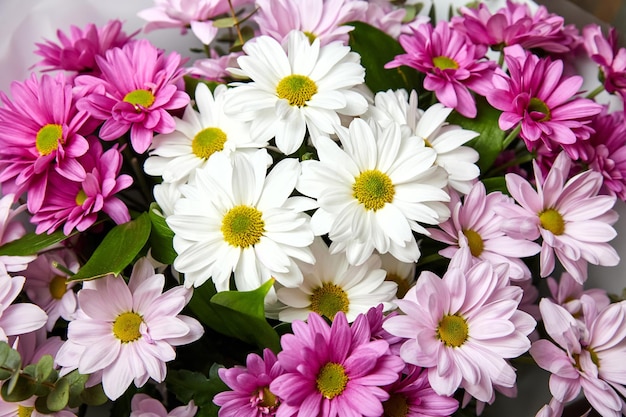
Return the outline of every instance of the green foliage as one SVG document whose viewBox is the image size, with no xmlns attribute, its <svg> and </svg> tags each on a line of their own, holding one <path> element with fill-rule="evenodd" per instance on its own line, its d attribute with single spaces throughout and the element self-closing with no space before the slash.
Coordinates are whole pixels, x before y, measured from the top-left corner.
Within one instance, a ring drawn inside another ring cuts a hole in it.
<svg viewBox="0 0 626 417">
<path fill-rule="evenodd" d="M 118 275 L 134 260 L 143 248 L 148 240 L 151 230 L 151 222 L 148 213 L 142 213 L 139 217 L 129 222 L 115 226 L 114 228 L 110 230 L 85 265 L 83 265 L 79 271 L 68 280 L 72 281 L 95 279 L 111 274 Z"/>
<path fill-rule="evenodd" d="M 216 394 L 229 389 L 219 377 L 218 372 L 220 365 L 214 364 L 210 369 L 208 378 L 204 375 L 198 372 L 194 372 L 187 370 L 169 370 L 166 380 L 167 387 L 176 397 L 180 402 L 187 403 L 192 400 L 200 408 L 195 417 L 217 417 L 219 408 L 213 403 L 213 399 Z"/>
<path fill-rule="evenodd" d="M 503 175 L 498 177 L 493 177 L 482 180 L 482 181 L 485 186 L 487 194 L 495 191 L 499 191 L 505 194 L 508 194 L 508 190 L 506 186 L 505 178 Z"/>
<path fill-rule="evenodd" d="M 164 264 L 172 264 L 176 258 L 177 254 L 173 248 L 173 240 L 174 234 L 167 224 L 164 217 L 160 213 L 159 207 L 156 203 L 152 203 L 148 212 L 150 220 L 152 226 L 149 241 L 152 249 L 151 254 L 154 259 Z"/>
<path fill-rule="evenodd" d="M 44 234 L 28 233 L 19 239 L 12 241 L 0 246 L 0 255 L 17 256 L 35 255 L 40 251 L 48 248 L 78 233 L 77 230 L 68 236 L 66 236 L 62 231 L 58 231 L 51 234 Z"/>
</svg>

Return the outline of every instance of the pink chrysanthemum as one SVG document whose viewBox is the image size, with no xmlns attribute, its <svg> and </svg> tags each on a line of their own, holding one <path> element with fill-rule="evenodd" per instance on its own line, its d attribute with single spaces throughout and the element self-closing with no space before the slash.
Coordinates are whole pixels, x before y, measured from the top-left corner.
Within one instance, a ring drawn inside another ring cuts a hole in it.
<svg viewBox="0 0 626 417">
<path fill-rule="evenodd" d="M 68 273 L 56 267 L 59 265 L 66 270 L 76 273 L 80 266 L 74 252 L 69 249 L 60 249 L 54 251 L 42 253 L 28 267 L 23 273 L 26 278 L 24 289 L 30 300 L 42 308 L 48 315 L 46 330 L 51 331 L 60 317 L 68 321 L 72 319 L 78 305 L 76 295 L 72 288 L 77 282 L 67 282 Z"/>
<path fill-rule="evenodd" d="M 253 353 L 248 355 L 246 361 L 246 367 L 236 367 L 228 369 L 222 368 L 218 370 L 220 378 L 233 390 L 219 393 L 212 399 L 220 408 L 218 415 L 222 417 L 238 416 L 243 417 L 258 417 L 275 416 L 281 401 L 275 394 L 270 391 L 270 385 L 279 375 L 283 374 L 283 370 L 274 353 L 269 349 L 264 349 L 262 357 Z"/>
<path fill-rule="evenodd" d="M 47 315 L 41 308 L 33 304 L 27 303 L 20 303 L 12 304 L 14 300 L 18 297 L 24 285 L 25 279 L 23 276 L 12 277 L 5 273 L 0 273 L 0 341 L 8 342 L 8 336 L 13 336 L 31 332 L 44 326 L 47 320 Z"/>
<path fill-rule="evenodd" d="M 563 151 L 555 161 L 545 180 L 536 163 L 533 162 L 536 190 L 532 188 L 529 182 L 515 174 L 506 174 L 507 188 L 511 195 L 520 205 L 509 208 L 507 219 L 503 221 L 504 230 L 513 237 L 524 238 L 532 241 L 542 237 L 540 261 L 540 274 L 544 278 L 554 271 L 556 257 L 577 282 L 582 283 L 587 279 L 587 263 L 614 267 L 619 261 L 619 256 L 608 242 L 617 235 L 612 225 L 618 218 L 612 208 L 615 202 L 615 196 L 598 195 L 602 182 L 601 175 L 593 171 L 585 171 L 568 179 L 571 161 Z"/>
<path fill-rule="evenodd" d="M 540 58 L 516 45 L 505 48 L 505 60 L 510 72 L 510 76 L 499 70 L 493 78 L 493 89 L 489 91 L 486 97 L 490 104 L 503 112 L 498 120 L 501 129 L 508 130 L 521 124 L 520 135 L 529 150 L 536 149 L 541 142 L 550 150 L 556 150 L 558 146 L 563 147 L 573 159 L 578 159 L 580 142 L 589 138 L 593 131 L 589 125 L 592 117 L 599 113 L 602 107 L 591 99 L 575 98 L 583 81 L 582 76 L 563 77 L 563 63 L 560 59 L 553 61 L 549 58 Z"/>
<path fill-rule="evenodd" d="M 190 300 L 191 292 L 180 285 L 162 293 L 166 278 L 161 274 L 155 274 L 153 267 L 145 257 L 135 264 L 128 285 L 123 278 L 110 275 L 94 281 L 89 288 L 83 288 L 78 294 L 79 308 L 76 319 L 68 324 L 68 339 L 58 352 L 56 360 L 65 373 L 77 368 L 81 374 L 90 374 L 101 371 L 103 389 L 108 398 L 114 400 L 121 396 L 133 381 L 139 387 L 145 384 L 150 377 L 160 383 L 166 376 L 166 363 L 175 358 L 174 346 L 190 343 L 198 339 L 203 333 L 202 327 L 196 319 L 179 314 Z"/>
<path fill-rule="evenodd" d="M 437 394 L 432 388 L 428 380 L 428 372 L 421 368 L 412 365 L 408 365 L 408 372 L 403 375 L 401 379 L 386 388 L 390 395 L 389 399 L 383 403 L 384 417 L 393 417 L 397 416 L 414 417 L 426 417 L 451 416 L 458 408 L 458 401 L 452 397 Z"/>
<path fill-rule="evenodd" d="M 602 174 L 603 180 L 602 192 L 613 195 L 622 200 L 626 201 L 626 121 L 623 112 L 603 113 L 592 119 L 591 127 L 596 131 L 585 143 L 585 150 L 582 160 L 592 170 Z"/>
<path fill-rule="evenodd" d="M 584 290 L 583 285 L 575 280 L 569 273 L 563 272 L 558 281 L 552 277 L 546 278 L 552 301 L 564 308 L 573 316 L 579 319 L 584 319 L 583 296 L 590 297 L 587 301 L 592 302 L 597 310 L 601 310 L 608 306 L 611 302 L 606 290 L 599 288 L 592 288 Z"/>
<path fill-rule="evenodd" d="M 12 208 L 15 198 L 14 194 L 7 194 L 0 199 L 0 246 L 4 244 L 22 237 L 26 234 L 26 230 L 21 220 L 16 217 L 26 210 L 26 206 L 22 205 L 14 209 Z M 25 270 L 28 263 L 35 259 L 35 256 L 12 256 L 2 255 L 0 258 L 0 273 L 5 272 L 15 272 Z"/>
<path fill-rule="evenodd" d="M 401 35 L 398 40 L 407 53 L 395 57 L 393 61 L 386 64 L 384 68 L 393 68 L 405 65 L 427 74 L 424 83 L 424 88 L 430 91 L 434 91 L 438 99 L 444 106 L 453 108 L 463 115 L 472 118 L 477 114 L 476 104 L 470 89 L 484 96 L 491 88 L 491 79 L 495 66 L 494 62 L 483 60 L 487 47 L 473 44 L 466 36 L 451 28 L 447 22 L 441 21 L 434 28 L 430 23 L 421 25 L 416 29 L 412 29 L 413 35 Z"/>
<path fill-rule="evenodd" d="M 192 399 L 189 404 L 177 407 L 172 410 L 168 413 L 164 405 L 159 401 L 145 394 L 139 393 L 134 395 L 131 401 L 131 413 L 129 417 L 191 417 L 195 416 L 198 408 Z"/>
<path fill-rule="evenodd" d="M 175 127 L 175 121 L 168 111 L 182 108 L 189 103 L 189 96 L 183 91 L 181 58 L 178 53 L 172 52 L 167 56 L 146 40 L 140 40 L 125 45 L 124 47 L 111 49 L 106 52 L 106 58 L 97 57 L 96 60 L 102 73 L 100 77 L 85 75 L 78 76 L 75 81 L 77 86 L 81 86 L 87 91 L 87 95 L 77 103 L 78 108 L 88 112 L 95 118 L 105 121 L 98 134 L 102 140 L 116 140 L 130 130 L 130 138 L 133 149 L 140 154 L 148 149 L 154 133 L 171 133 Z"/>
<path fill-rule="evenodd" d="M 219 55 L 215 50 L 211 49 L 210 52 L 210 58 L 198 59 L 193 62 L 192 66 L 188 68 L 188 75 L 195 76 L 207 81 L 213 81 L 219 83 L 224 83 L 232 78 L 228 68 L 237 67 L 236 59 L 244 53 L 240 52 L 234 52 L 223 55 Z"/>
<path fill-rule="evenodd" d="M 133 181 L 129 175 L 119 174 L 122 164 L 122 156 L 116 145 L 103 153 L 101 142 L 91 137 L 89 152 L 78 159 L 87 172 L 84 181 L 80 182 L 69 181 L 61 176 L 53 173 L 49 177 L 49 183 L 56 193 L 50 193 L 44 200 L 40 211 L 31 218 L 31 222 L 36 224 L 36 233 L 51 233 L 62 226 L 64 234 L 69 235 L 75 228 L 82 232 L 94 224 L 97 219 L 99 212 L 105 212 L 117 225 L 130 221 L 130 216 L 127 206 L 115 195 L 120 191 L 129 187 Z"/>
<path fill-rule="evenodd" d="M 328 417 L 350 416 L 379 417 L 384 411 L 381 403 L 389 398 L 389 394 L 380 387 L 396 382 L 400 372 L 404 367 L 404 362 L 397 356 L 389 354 L 389 346 L 385 340 L 371 341 L 369 325 L 364 315 L 360 315 L 350 327 L 343 313 L 339 312 L 330 326 L 317 314 L 311 313 L 308 318 L 308 323 L 297 321 L 293 323 L 293 334 L 286 334 L 281 339 L 282 350 L 278 355 L 279 362 L 286 372 L 270 383 L 270 390 L 282 400 L 279 410 L 280 417 L 290 417 L 294 415 Z"/>
<path fill-rule="evenodd" d="M 121 47 L 130 41 L 138 32 L 128 35 L 122 31 L 122 20 L 111 20 L 103 26 L 99 27 L 90 22 L 83 30 L 72 24 L 69 35 L 57 29 L 57 34 L 60 44 L 47 40 L 43 43 L 36 43 L 37 49 L 34 53 L 44 58 L 36 65 L 46 67 L 44 71 L 58 70 L 75 71 L 79 73 L 99 73 L 95 57 L 104 55 L 107 50 L 117 47 Z"/>
<path fill-rule="evenodd" d="M 603 36 L 601 27 L 596 24 L 587 25 L 583 30 L 583 34 L 584 46 L 591 59 L 599 65 L 602 72 L 602 79 L 605 89 L 610 93 L 618 93 L 624 99 L 626 99 L 626 48 L 619 47 L 618 32 L 613 28 L 610 29 L 607 38 Z"/>
<path fill-rule="evenodd" d="M 533 14 L 528 3 L 518 3 L 508 0 L 506 6 L 499 9 L 492 13 L 484 2 L 475 7 L 460 7 L 461 16 L 452 18 L 452 23 L 454 28 L 466 34 L 474 43 L 488 45 L 497 49 L 512 45 L 520 45 L 526 49 L 540 49 L 553 53 L 566 53 L 572 50 L 580 43 L 576 29 L 572 26 L 564 26 L 564 17 L 548 12 L 545 6 L 539 6 Z"/>
<path fill-rule="evenodd" d="M 540 249 L 538 244 L 522 239 L 516 239 L 507 235 L 500 227 L 502 219 L 507 217 L 508 207 L 515 204 L 500 192 L 487 193 L 483 182 L 477 182 L 462 202 L 457 192 L 450 191 L 451 199 L 450 205 L 451 217 L 447 221 L 439 224 L 439 229 L 428 229 L 433 239 L 450 245 L 438 252 L 442 256 L 453 259 L 463 256 L 470 256 L 474 263 L 484 260 L 490 262 L 494 266 L 504 263 L 509 265 L 510 278 L 514 280 L 522 280 L 531 278 L 531 272 L 521 258 L 532 256 L 538 253 Z"/>
<path fill-rule="evenodd" d="M 623 359 L 626 354 L 626 301 L 612 304 L 594 315 L 586 316 L 586 327 L 573 317 L 567 310 L 547 299 L 541 299 L 540 308 L 546 330 L 554 342 L 543 339 L 534 342 L 529 352 L 540 367 L 550 372 L 550 391 L 558 402 L 565 403 L 575 399 L 582 389 L 584 395 L 589 402 L 603 417 L 620 417 L 626 405 L 622 397 L 626 394 L 626 366 Z"/>
<path fill-rule="evenodd" d="M 358 0 L 257 0 L 256 4 L 259 9 L 253 18 L 258 25 L 260 34 L 269 36 L 281 42 L 285 39 L 291 30 L 298 30 L 303 32 L 312 39 L 319 38 L 322 46 L 334 41 L 339 41 L 346 46 L 348 42 L 348 33 L 354 28 L 344 23 L 363 20 L 367 6 L 365 2 Z"/>
<path fill-rule="evenodd" d="M 506 359 L 517 357 L 528 350 L 530 342 L 527 336 L 535 327 L 535 320 L 528 314 L 517 309 L 523 294 L 520 287 L 509 285 L 506 265 L 495 268 L 488 262 L 481 262 L 469 267 L 450 267 L 442 279 L 430 272 L 422 272 L 415 285 L 403 299 L 395 302 L 405 314 L 392 317 L 385 321 L 383 326 L 389 333 L 408 339 L 402 346 L 400 355 L 406 362 L 428 369 L 428 380 L 437 394 L 450 396 L 460 387 L 480 401 L 491 402 L 494 392 L 494 385 L 506 388 L 514 387 L 516 378 L 515 371 Z"/>
<path fill-rule="evenodd" d="M 18 196 L 28 190 L 27 207 L 33 214 L 40 209 L 48 184 L 48 173 L 54 170 L 64 177 L 74 181 L 83 181 L 86 172 L 75 159 L 87 152 L 88 144 L 82 134 L 81 129 L 87 127 L 88 113 L 76 110 L 76 97 L 72 90 L 72 86 L 62 72 L 53 77 L 44 74 L 40 80 L 34 74 L 23 83 L 13 82 L 11 86 L 12 101 L 1 91 L 0 99 L 4 105 L 0 110 L 0 139 L 3 145 L 0 151 L 0 182 L 15 181 L 15 192 Z"/>
</svg>

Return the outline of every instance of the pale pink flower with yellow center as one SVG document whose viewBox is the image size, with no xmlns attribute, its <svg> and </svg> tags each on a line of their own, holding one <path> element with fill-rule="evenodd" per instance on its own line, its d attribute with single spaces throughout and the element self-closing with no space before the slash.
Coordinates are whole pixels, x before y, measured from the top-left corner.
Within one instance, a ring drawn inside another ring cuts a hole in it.
<svg viewBox="0 0 626 417">
<path fill-rule="evenodd" d="M 23 288 L 25 280 L 23 276 L 10 277 L 5 271 L 0 274 L 0 341 L 8 342 L 8 337 L 31 332 L 44 326 L 47 320 L 47 315 L 41 308 L 33 304 L 27 303 L 20 303 L 12 304 L 15 299 L 19 296 Z"/>
<path fill-rule="evenodd" d="M 162 402 L 147 395 L 142 393 L 139 393 L 134 395 L 131 401 L 131 413 L 129 417 L 192 417 L 196 415 L 198 408 L 192 400 L 189 404 L 177 407 L 168 412 Z"/>
<path fill-rule="evenodd" d="M 583 319 L 584 310 L 582 297 L 586 296 L 591 298 L 586 301 L 593 302 L 597 310 L 601 310 L 609 305 L 611 302 L 606 290 L 599 288 L 584 289 L 583 285 L 575 280 L 569 273 L 563 272 L 558 281 L 552 277 L 547 277 L 547 282 L 551 297 L 554 302 L 567 310 L 573 316 L 579 319 Z"/>
</svg>

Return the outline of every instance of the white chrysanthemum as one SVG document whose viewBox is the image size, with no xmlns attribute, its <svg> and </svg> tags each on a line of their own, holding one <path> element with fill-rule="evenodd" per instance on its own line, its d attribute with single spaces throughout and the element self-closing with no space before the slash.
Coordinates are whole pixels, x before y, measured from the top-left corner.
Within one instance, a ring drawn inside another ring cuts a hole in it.
<svg viewBox="0 0 626 417">
<path fill-rule="evenodd" d="M 432 147 L 437 153 L 435 164 L 440 166 L 448 172 L 448 185 L 464 195 L 468 193 L 480 172 L 476 164 L 479 157 L 478 152 L 472 148 L 463 145 L 479 135 L 479 133 L 461 128 L 460 126 L 447 124 L 446 120 L 453 109 L 444 107 L 441 103 L 434 104 L 425 111 L 418 108 L 417 93 L 413 90 L 408 98 L 405 90 L 378 92 L 375 97 L 375 105 L 370 107 L 366 115 L 380 122 L 393 121 L 409 128 L 411 133 L 425 141 L 427 146 Z"/>
<path fill-rule="evenodd" d="M 253 81 L 246 83 L 237 83 L 227 94 L 225 112 L 252 122 L 251 135 L 259 140 L 268 140 L 275 136 L 276 147 L 286 155 L 294 153 L 302 144 L 308 127 L 311 136 L 334 133 L 333 127 L 340 124 L 339 115 L 357 116 L 367 110 L 367 100 L 353 88 L 364 82 L 364 69 L 360 64 L 360 56 L 338 42 L 322 46 L 317 38 L 312 44 L 306 35 L 299 31 L 291 31 L 285 42 L 285 49 L 274 39 L 267 36 L 261 36 L 245 44 L 243 48 L 247 55 L 238 58 L 239 69 L 230 69 L 235 76 L 248 77 Z"/>
<path fill-rule="evenodd" d="M 444 170 L 433 164 L 437 153 L 415 137 L 402 137 L 399 124 L 389 122 L 383 126 L 372 121 L 371 125 L 360 119 L 354 119 L 348 128 L 338 127 L 337 134 L 344 149 L 329 138 L 322 135 L 315 140 L 319 161 L 311 160 L 302 162 L 302 175 L 296 187 L 302 194 L 316 198 L 319 206 L 312 218 L 313 231 L 317 235 L 329 234 L 331 241 L 331 254 L 345 250 L 349 262 L 356 266 L 366 261 L 375 249 L 380 253 L 390 253 L 399 260 L 412 263 L 419 259 L 420 254 L 413 232 L 429 234 L 418 222 L 437 224 L 449 217 L 449 210 L 444 202 L 449 200 L 449 196 L 443 189 L 448 181 Z"/>
<path fill-rule="evenodd" d="M 332 320 L 337 313 L 341 311 L 346 314 L 348 322 L 354 321 L 358 314 L 366 314 L 369 309 L 382 303 L 386 312 L 395 306 L 391 303 L 396 294 L 397 286 L 394 282 L 385 281 L 386 271 L 381 268 L 381 261 L 379 255 L 372 255 L 366 262 L 359 266 L 350 265 L 343 253 L 333 255 L 329 253 L 329 249 L 322 239 L 317 237 L 311 248 L 316 260 L 315 265 L 299 264 L 303 273 L 304 279 L 303 283 L 297 288 L 279 288 L 277 292 L 278 300 L 288 307 L 279 312 L 278 317 L 281 321 L 291 322 L 295 320 L 306 320 L 310 312 L 315 312 Z"/>
<path fill-rule="evenodd" d="M 218 151 L 229 155 L 235 152 L 254 152 L 258 149 L 267 146 L 267 141 L 259 140 L 254 140 L 250 137 L 249 124 L 231 118 L 224 113 L 224 97 L 228 88 L 224 85 L 218 85 L 213 94 L 205 83 L 199 83 L 196 88 L 195 99 L 199 112 L 190 105 L 186 108 L 182 119 L 176 119 L 176 129 L 173 133 L 156 135 L 153 140 L 149 157 L 144 164 L 144 170 L 150 175 L 163 177 L 164 181 L 171 182 L 185 182 L 194 169 L 201 167 L 206 164 L 210 157 Z"/>
<path fill-rule="evenodd" d="M 266 177 L 266 150 L 260 150 L 250 157 L 240 155 L 230 160 L 221 154 L 216 154 L 207 166 L 197 170 L 191 183 L 181 186 L 182 198 L 176 203 L 173 214 L 166 219 L 174 233 L 173 246 L 178 255 L 174 262 L 174 268 L 185 275 L 186 287 L 201 285 L 211 277 L 218 291 L 229 290 L 230 273 L 234 272 L 235 286 L 240 290 L 254 290 L 273 277 L 284 286 L 293 287 L 302 283 L 302 274 L 293 259 L 313 264 L 314 259 L 309 248 L 314 239 L 308 216 L 302 212 L 311 208 L 311 202 L 301 197 L 290 197 L 300 173 L 299 162 L 294 159 L 285 159 L 279 162 Z"/>
</svg>

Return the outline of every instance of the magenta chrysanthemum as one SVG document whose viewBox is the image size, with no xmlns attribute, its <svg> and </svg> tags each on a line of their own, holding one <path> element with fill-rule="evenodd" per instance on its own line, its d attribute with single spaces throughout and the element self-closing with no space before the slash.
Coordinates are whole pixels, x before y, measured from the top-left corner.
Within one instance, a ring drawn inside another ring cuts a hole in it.
<svg viewBox="0 0 626 417">
<path fill-rule="evenodd" d="M 601 27 L 596 24 L 592 24 L 585 27 L 583 31 L 584 46 L 588 54 L 593 61 L 599 65 L 602 72 L 602 79 L 605 89 L 610 93 L 618 93 L 623 99 L 626 98 L 626 48 L 619 47 L 618 32 L 613 28 L 610 29 L 607 38 L 603 36 Z"/>
<path fill-rule="evenodd" d="M 85 75 L 78 76 L 75 81 L 77 86 L 82 86 L 88 93 L 77 105 L 79 109 L 89 112 L 94 118 L 105 121 L 98 134 L 102 140 L 116 140 L 130 130 L 130 138 L 133 149 L 140 154 L 148 149 L 154 133 L 171 133 L 175 128 L 175 121 L 168 111 L 181 108 L 188 104 L 190 98 L 183 90 L 182 79 L 181 56 L 174 52 L 166 55 L 146 40 L 140 40 L 118 48 L 111 49 L 106 52 L 106 58 L 97 57 L 96 60 L 102 73 L 100 77 Z"/>
<path fill-rule="evenodd" d="M 44 58 L 37 65 L 45 67 L 44 71 L 57 70 L 75 71 L 79 73 L 99 73 L 95 57 L 104 55 L 107 50 L 117 47 L 121 47 L 130 41 L 137 32 L 129 35 L 122 31 L 122 20 L 111 20 L 103 26 L 99 27 L 92 23 L 88 24 L 85 29 L 81 29 L 76 26 L 71 25 L 69 35 L 58 29 L 57 36 L 60 43 L 56 43 L 46 39 L 44 43 L 35 43 L 38 49 L 34 52 Z"/>
<path fill-rule="evenodd" d="M 617 235 L 612 225 L 618 218 L 612 208 L 615 202 L 615 196 L 598 195 L 602 182 L 601 175 L 593 171 L 586 171 L 568 179 L 571 161 L 563 151 L 555 161 L 544 181 L 537 164 L 533 162 L 535 177 L 536 191 L 528 181 L 515 174 L 506 174 L 506 182 L 508 190 L 521 207 L 512 207 L 503 226 L 509 235 L 530 240 L 543 239 L 540 257 L 540 275 L 545 278 L 554 270 L 556 257 L 577 282 L 582 283 L 587 279 L 587 263 L 614 267 L 619 261 L 619 256 L 608 242 Z"/>
<path fill-rule="evenodd" d="M 50 186 L 56 191 L 47 195 L 44 200 L 41 209 L 31 218 L 31 222 L 36 224 L 36 233 L 51 233 L 62 226 L 64 234 L 69 235 L 75 228 L 80 231 L 84 231 L 96 222 L 99 211 L 108 214 L 115 223 L 120 224 L 130 221 L 130 216 L 127 206 L 115 195 L 120 191 L 126 189 L 132 184 L 133 180 L 129 175 L 119 174 L 122 164 L 122 156 L 116 144 L 104 153 L 101 143 L 91 138 L 89 152 L 78 159 L 86 171 L 85 179 L 81 182 L 70 181 L 55 173 L 51 173 L 48 179 Z"/>
<path fill-rule="evenodd" d="M 463 115 L 472 118 L 477 114 L 476 104 L 470 89 L 484 96 L 491 87 L 491 78 L 495 66 L 494 62 L 483 60 L 487 47 L 480 45 L 475 45 L 466 36 L 451 28 L 447 22 L 439 22 L 435 28 L 430 24 L 424 24 L 413 30 L 413 35 L 401 35 L 398 40 L 407 53 L 396 56 L 394 60 L 386 64 L 384 68 L 395 68 L 403 65 L 415 68 L 419 71 L 425 73 L 424 88 L 430 91 L 434 91 L 438 99 L 444 106 L 453 108 Z"/>
<path fill-rule="evenodd" d="M 543 59 L 523 50 L 519 46 L 505 47 L 505 60 L 510 72 L 510 76 L 499 70 L 493 78 L 493 89 L 489 91 L 486 97 L 490 104 L 503 112 L 498 120 L 501 129 L 508 130 L 521 124 L 520 135 L 529 150 L 534 150 L 542 143 L 550 150 L 557 150 L 559 145 L 564 148 L 573 159 L 578 159 L 580 141 L 588 139 L 593 130 L 589 126 L 592 117 L 600 112 L 602 107 L 591 99 L 575 98 L 583 81 L 581 76 L 564 77 L 563 72 L 563 62 L 559 60 Z"/>
<path fill-rule="evenodd" d="M 389 354 L 389 344 L 383 340 L 370 341 L 371 335 L 368 322 L 364 315 L 360 315 L 350 328 L 344 314 L 339 312 L 330 326 L 317 314 L 311 313 L 308 318 L 308 323 L 297 321 L 293 323 L 293 334 L 286 334 L 281 339 L 282 350 L 278 355 L 278 359 L 285 372 L 271 383 L 270 390 L 282 400 L 278 415 L 282 417 L 290 417 L 295 415 L 329 417 L 349 416 L 378 417 L 383 414 L 382 401 L 389 399 L 389 394 L 380 387 L 396 381 L 405 364 L 399 357 Z"/>
<path fill-rule="evenodd" d="M 48 173 L 53 170 L 69 180 L 82 181 L 85 176 L 85 171 L 76 159 L 87 151 L 88 143 L 81 133 L 91 133 L 81 131 L 88 119 L 87 112 L 76 110 L 76 98 L 72 86 L 60 72 L 55 78 L 44 74 L 40 80 L 34 74 L 23 83 L 15 82 L 11 84 L 12 102 L 5 93 L 0 92 L 0 99 L 4 105 L 0 110 L 0 139 L 3 145 L 0 151 L 0 182 L 15 181 L 15 192 L 18 196 L 28 190 L 27 207 L 33 214 L 40 209 L 48 184 Z"/>
<path fill-rule="evenodd" d="M 213 400 L 220 408 L 218 415 L 222 417 L 238 416 L 243 417 L 258 417 L 275 416 L 281 400 L 270 390 L 270 385 L 278 376 L 282 374 L 283 370 L 274 353 L 269 349 L 264 349 L 262 357 L 253 353 L 249 354 L 246 361 L 246 367 L 236 367 L 228 369 L 223 368 L 219 369 L 220 378 L 233 390 L 218 393 Z"/>
</svg>

